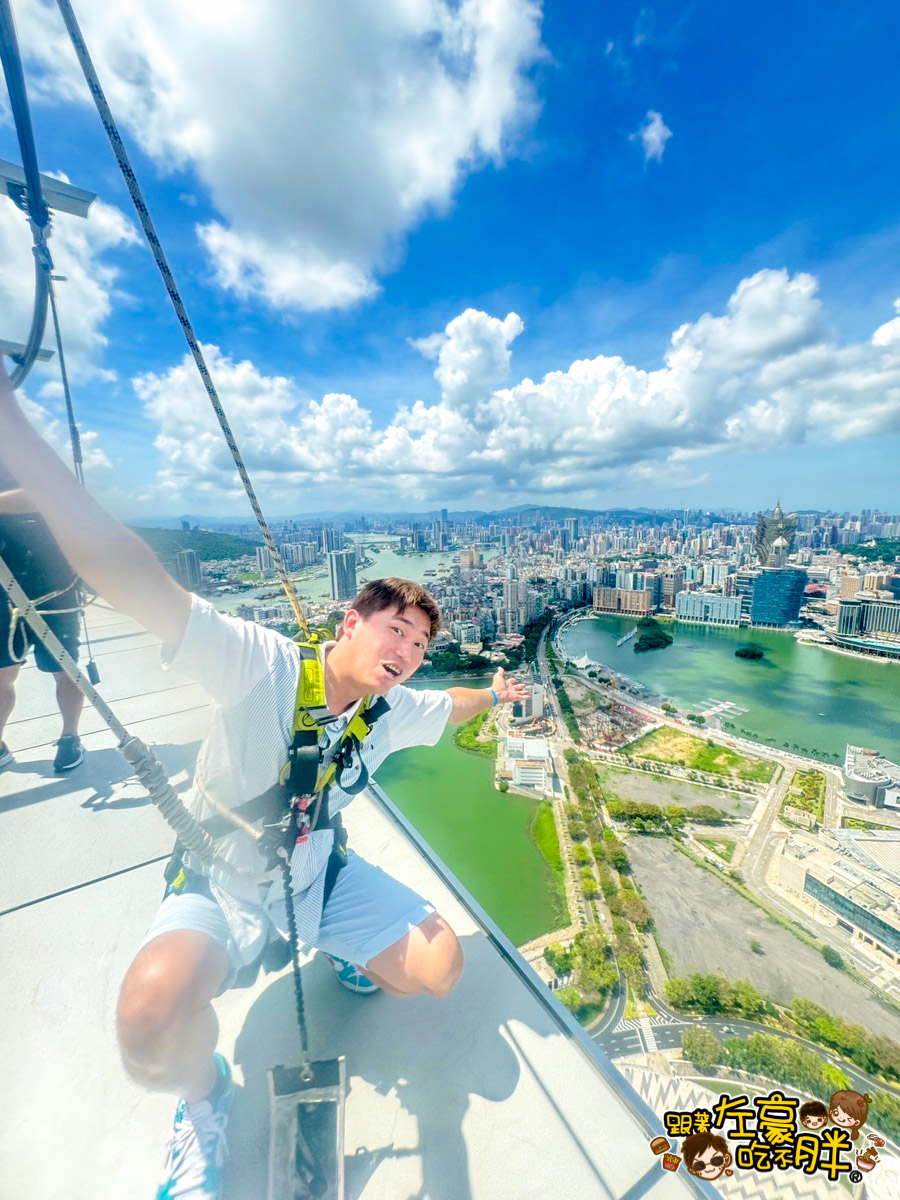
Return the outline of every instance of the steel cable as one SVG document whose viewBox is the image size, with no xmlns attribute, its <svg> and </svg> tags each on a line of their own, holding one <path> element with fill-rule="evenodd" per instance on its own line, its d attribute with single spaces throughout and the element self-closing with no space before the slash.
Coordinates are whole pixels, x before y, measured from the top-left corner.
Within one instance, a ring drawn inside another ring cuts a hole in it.
<svg viewBox="0 0 900 1200">
<path fill-rule="evenodd" d="M 311 632 L 262 511 L 181 295 L 158 236 L 138 181 L 104 93 L 69 0 L 56 0 L 102 123 L 123 176 L 133 204 L 182 329 L 186 341 L 228 446 L 277 572 L 301 630 L 308 636 Z"/>
<path fill-rule="evenodd" d="M 35 264 L 35 291 L 31 325 L 23 353 L 15 365 L 10 377 L 13 388 L 20 386 L 30 371 L 39 351 L 45 330 L 50 288 L 50 274 L 52 267 L 47 243 L 51 216 L 43 197 L 34 137 L 15 25 L 9 0 L 0 0 L 0 59 L 5 77 L 25 174 L 25 187 L 15 199 L 28 215 L 32 233 Z"/>
</svg>

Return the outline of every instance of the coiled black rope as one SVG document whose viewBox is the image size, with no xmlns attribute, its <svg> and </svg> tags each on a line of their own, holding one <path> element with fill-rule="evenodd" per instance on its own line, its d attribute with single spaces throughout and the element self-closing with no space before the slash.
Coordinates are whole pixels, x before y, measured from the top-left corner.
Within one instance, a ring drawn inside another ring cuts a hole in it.
<svg viewBox="0 0 900 1200">
<path fill-rule="evenodd" d="M 28 375 L 36 359 L 44 335 L 50 291 L 50 276 L 52 265 L 47 244 L 50 228 L 50 214 L 43 197 L 33 130 L 14 20 L 9 0 L 0 0 L 0 59 L 5 77 L 25 174 L 25 188 L 20 190 L 8 186 L 18 204 L 28 215 L 32 233 L 35 268 L 35 291 L 31 325 L 23 354 L 15 359 L 15 365 L 10 377 L 13 388 L 18 387 Z"/>
</svg>

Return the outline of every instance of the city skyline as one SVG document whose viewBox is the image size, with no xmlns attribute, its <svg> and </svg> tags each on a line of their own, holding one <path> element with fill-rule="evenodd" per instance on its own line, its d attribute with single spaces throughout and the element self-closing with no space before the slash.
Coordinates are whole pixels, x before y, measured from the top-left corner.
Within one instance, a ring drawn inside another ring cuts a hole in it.
<svg viewBox="0 0 900 1200">
<path fill-rule="evenodd" d="M 528 499 L 586 507 L 680 506 L 749 510 L 789 482 L 810 509 L 894 508 L 900 428 L 900 280 L 896 272 L 897 127 L 879 118 L 894 102 L 892 54 L 900 18 L 891 5 L 876 4 L 850 22 L 821 9 L 798 21 L 772 2 L 747 15 L 711 6 L 627 5 L 613 14 L 570 4 L 546 10 L 532 0 L 458 6 L 440 0 L 432 6 L 321 14 L 231 5 L 214 13 L 122 4 L 112 14 L 89 4 L 79 17 L 265 511 L 317 510 L 351 502 L 367 508 L 502 507 Z M 51 236 L 64 338 L 91 490 L 121 517 L 235 510 L 236 476 L 140 233 L 55 10 L 37 2 L 15 7 L 42 169 L 99 194 L 88 220 L 57 215 Z M 0 196 L 0 336 L 21 341 L 31 306 L 31 248 L 24 217 Z M 39 365 L 25 389 L 29 414 L 66 455 L 57 365 Z M 0 121 L 0 158 L 20 159 L 11 123 Z"/>
</svg>

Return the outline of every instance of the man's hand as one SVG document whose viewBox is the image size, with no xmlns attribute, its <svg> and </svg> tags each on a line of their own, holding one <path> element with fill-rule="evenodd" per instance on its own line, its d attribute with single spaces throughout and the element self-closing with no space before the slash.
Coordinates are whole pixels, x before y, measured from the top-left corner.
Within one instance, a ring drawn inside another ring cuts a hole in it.
<svg viewBox="0 0 900 1200">
<path fill-rule="evenodd" d="M 500 667 L 494 675 L 490 689 L 470 688 L 449 688 L 448 692 L 453 702 L 453 709 L 449 719 L 451 723 L 461 723 L 494 706 L 494 693 L 496 693 L 497 701 L 502 704 L 525 700 L 528 695 L 528 688 L 516 680 L 507 678 L 504 670 Z"/>
<path fill-rule="evenodd" d="M 505 671 L 502 667 L 497 669 L 493 677 L 491 687 L 496 694 L 500 703 L 509 703 L 522 702 L 528 698 L 529 692 L 528 687 L 515 679 L 506 677 Z"/>
</svg>

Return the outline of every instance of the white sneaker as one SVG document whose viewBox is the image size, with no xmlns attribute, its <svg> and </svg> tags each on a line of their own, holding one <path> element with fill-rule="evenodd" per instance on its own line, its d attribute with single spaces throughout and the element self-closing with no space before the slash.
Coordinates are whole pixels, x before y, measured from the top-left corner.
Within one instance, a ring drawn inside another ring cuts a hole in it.
<svg viewBox="0 0 900 1200">
<path fill-rule="evenodd" d="M 222 1170 L 227 1151 L 225 1130 L 234 1095 L 234 1088 L 230 1068 L 224 1058 L 215 1054 L 223 1089 L 214 1105 L 206 1100 L 189 1105 L 182 1099 L 177 1108 L 163 1176 L 155 1200 L 220 1200 L 222 1192 Z"/>
</svg>

